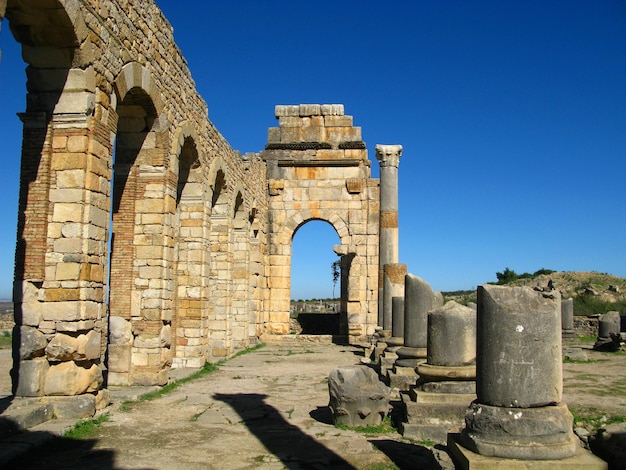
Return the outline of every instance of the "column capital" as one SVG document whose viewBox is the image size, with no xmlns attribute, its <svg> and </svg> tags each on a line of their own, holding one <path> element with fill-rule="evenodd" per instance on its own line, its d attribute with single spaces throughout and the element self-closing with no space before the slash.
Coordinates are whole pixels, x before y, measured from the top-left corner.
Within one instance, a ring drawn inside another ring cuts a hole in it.
<svg viewBox="0 0 626 470">
<path fill-rule="evenodd" d="M 399 160 L 402 154 L 403 149 L 402 145 L 389 145 L 377 144 L 375 148 L 377 158 L 381 167 L 399 167 Z"/>
</svg>

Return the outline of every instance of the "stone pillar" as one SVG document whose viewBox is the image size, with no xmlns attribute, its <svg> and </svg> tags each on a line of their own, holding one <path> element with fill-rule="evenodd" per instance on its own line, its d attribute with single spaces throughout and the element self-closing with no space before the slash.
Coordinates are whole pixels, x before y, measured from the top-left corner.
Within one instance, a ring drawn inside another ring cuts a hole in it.
<svg viewBox="0 0 626 470">
<path fill-rule="evenodd" d="M 386 377 L 388 369 L 392 368 L 397 358 L 396 351 L 399 344 L 391 338 L 393 325 L 393 297 L 402 297 L 404 294 L 404 280 L 407 268 L 406 264 L 392 263 L 384 265 L 383 315 L 383 329 L 378 333 L 382 335 L 383 341 L 379 342 L 377 346 L 380 355 L 385 356 L 380 358 L 380 374 Z M 392 349 L 387 348 L 392 345 Z"/>
<path fill-rule="evenodd" d="M 397 263 L 399 259 L 398 244 L 398 171 L 399 161 L 402 154 L 402 145 L 383 145 L 377 144 L 376 149 L 376 156 L 380 165 L 380 196 L 379 239 L 379 290 L 378 325 L 384 327 L 383 308 L 382 298 L 383 293 L 384 265 L 390 263 Z"/>
<path fill-rule="evenodd" d="M 404 283 L 407 270 L 407 264 L 389 263 L 383 267 L 384 279 L 383 304 L 383 330 L 391 332 L 392 328 L 392 320 L 393 316 L 392 311 L 392 301 L 393 297 L 404 297 Z"/>
<path fill-rule="evenodd" d="M 398 347 L 404 345 L 404 297 L 394 296 L 392 299 L 392 329 L 391 338 L 387 339 L 387 344 L 392 347 Z"/>
<path fill-rule="evenodd" d="M 599 317 L 598 337 L 596 342 L 594 345 L 594 350 L 609 351 L 615 351 L 619 349 L 621 340 L 620 332 L 621 328 L 621 320 L 619 312 L 615 311 L 611 311 L 604 314 Z"/>
<path fill-rule="evenodd" d="M 408 273 L 405 277 L 405 295 L 404 346 L 398 349 L 397 353 L 399 358 L 396 362 L 396 366 L 407 367 L 416 367 L 419 362 L 423 362 L 426 357 L 427 337 L 427 315 L 430 310 L 443 306 L 443 296 L 438 292 L 434 292 L 428 284 L 420 278 Z"/>
<path fill-rule="evenodd" d="M 563 299 L 561 305 L 561 313 L 562 335 L 562 339 L 574 339 L 576 336 L 573 324 L 573 308 L 574 302 L 572 297 L 567 299 Z"/>
<path fill-rule="evenodd" d="M 402 435 L 416 439 L 431 439 L 444 442 L 449 429 L 461 430 L 467 405 L 475 399 L 476 381 L 476 310 L 451 301 L 444 306 L 428 313 L 428 333 L 427 362 L 417 365 L 419 380 L 416 387 L 410 389 L 408 393 L 402 395 L 404 422 L 401 427 Z"/>
<path fill-rule="evenodd" d="M 567 458 L 575 455 L 580 444 L 572 431 L 573 418 L 562 399 L 562 379 L 560 297 L 557 291 L 539 292 L 527 287 L 507 287 L 486 285 L 478 288 L 477 335 L 477 400 L 470 405 L 465 416 L 466 425 L 459 439 L 462 446 L 473 452 L 485 456 L 526 460 L 550 460 Z"/>
</svg>

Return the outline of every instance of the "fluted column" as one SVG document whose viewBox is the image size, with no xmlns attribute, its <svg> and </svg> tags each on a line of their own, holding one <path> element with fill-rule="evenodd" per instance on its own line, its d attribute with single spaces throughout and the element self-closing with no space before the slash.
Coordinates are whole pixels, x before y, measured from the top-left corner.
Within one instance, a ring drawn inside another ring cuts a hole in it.
<svg viewBox="0 0 626 470">
<path fill-rule="evenodd" d="M 378 287 L 379 291 L 378 318 L 378 325 L 383 326 L 383 310 L 384 264 L 398 263 L 399 259 L 398 214 L 398 171 L 399 161 L 402 154 L 402 145 L 385 145 L 377 144 L 376 149 L 376 156 L 380 165 L 380 206 L 379 249 L 379 275 Z"/>
</svg>

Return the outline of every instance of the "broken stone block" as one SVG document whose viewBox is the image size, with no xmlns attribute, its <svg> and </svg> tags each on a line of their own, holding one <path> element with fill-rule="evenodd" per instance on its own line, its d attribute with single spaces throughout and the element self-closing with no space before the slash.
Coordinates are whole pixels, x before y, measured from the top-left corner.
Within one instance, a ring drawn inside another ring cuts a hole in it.
<svg viewBox="0 0 626 470">
<path fill-rule="evenodd" d="M 109 319 L 109 340 L 110 344 L 123 344 L 130 343 L 133 338 L 131 322 L 124 319 L 124 318 L 117 316 L 111 316 Z"/>
<path fill-rule="evenodd" d="M 78 365 L 72 361 L 67 361 L 50 367 L 45 378 L 44 390 L 46 395 L 57 396 L 77 395 L 90 392 L 95 392 L 100 389 L 103 382 L 102 372 L 96 364 L 92 364 L 90 367 L 83 367 Z"/>
<path fill-rule="evenodd" d="M 390 388 L 380 381 L 376 372 L 372 369 L 364 365 L 338 367 L 330 373 L 328 383 L 330 399 L 329 403 L 335 424 L 344 424 L 350 426 L 379 425 L 390 410 L 389 400 L 390 396 Z"/>
<path fill-rule="evenodd" d="M 56 334 L 46 348 L 46 354 L 49 360 L 55 362 L 68 361 L 72 360 L 77 350 L 78 342 L 76 338 L 65 334 Z"/>
<path fill-rule="evenodd" d="M 26 326 L 19 327 L 20 343 L 20 358 L 23 360 L 31 359 L 36 357 L 40 357 L 44 355 L 47 343 L 47 339 L 45 337 L 37 328 Z"/>
</svg>

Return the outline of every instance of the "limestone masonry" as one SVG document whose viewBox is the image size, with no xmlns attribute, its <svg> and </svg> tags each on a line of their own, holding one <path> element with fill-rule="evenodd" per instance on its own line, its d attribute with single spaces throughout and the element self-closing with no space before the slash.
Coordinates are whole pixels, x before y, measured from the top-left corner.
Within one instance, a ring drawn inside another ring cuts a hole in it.
<svg viewBox="0 0 626 470">
<path fill-rule="evenodd" d="M 165 384 L 171 367 L 201 367 L 205 362 L 221 360 L 267 336 L 289 333 L 291 242 L 296 230 L 310 220 L 324 220 L 333 226 L 342 242 L 334 248 L 341 261 L 341 333 L 355 340 L 372 334 L 377 324 L 379 227 L 379 181 L 370 177 L 370 161 L 359 129 L 340 104 L 276 106 L 277 127 L 269 129 L 267 145 L 261 152 L 242 155 L 230 146 L 207 117 L 207 105 L 197 92 L 183 56 L 174 41 L 172 28 L 154 2 L 146 0 L 0 0 L 0 15 L 21 47 L 27 66 L 27 106 L 20 116 L 23 123 L 22 164 L 14 293 L 16 319 L 13 388 L 17 396 L 91 395 L 100 403 L 106 385 Z"/>
</svg>

